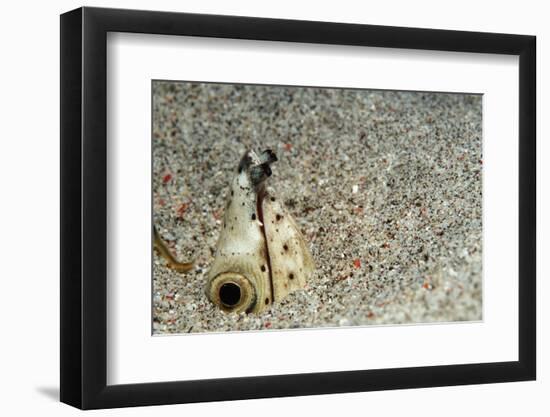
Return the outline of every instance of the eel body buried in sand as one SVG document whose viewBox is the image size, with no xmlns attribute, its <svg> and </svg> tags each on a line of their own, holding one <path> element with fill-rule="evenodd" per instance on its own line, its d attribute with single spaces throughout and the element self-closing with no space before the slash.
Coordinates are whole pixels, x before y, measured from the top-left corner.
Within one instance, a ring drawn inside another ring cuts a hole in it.
<svg viewBox="0 0 550 417">
<path fill-rule="evenodd" d="M 292 291 L 304 287 L 308 278 L 314 270 L 314 263 L 305 241 L 291 216 L 287 213 L 271 187 L 266 187 L 266 180 L 271 174 L 270 164 L 278 160 L 272 150 L 266 150 L 258 156 L 254 151 L 247 151 L 239 163 L 237 174 L 233 180 L 225 209 L 224 219 L 214 260 L 208 275 L 206 290 L 207 297 L 222 310 L 228 312 L 250 312 L 257 313 L 266 309 L 274 302 L 280 301 Z"/>
<path fill-rule="evenodd" d="M 153 244 L 155 249 L 166 261 L 168 267 L 178 272 L 183 273 L 189 272 L 194 266 L 194 262 L 179 262 L 172 254 L 158 233 L 156 227 L 153 227 L 154 237 Z"/>
</svg>

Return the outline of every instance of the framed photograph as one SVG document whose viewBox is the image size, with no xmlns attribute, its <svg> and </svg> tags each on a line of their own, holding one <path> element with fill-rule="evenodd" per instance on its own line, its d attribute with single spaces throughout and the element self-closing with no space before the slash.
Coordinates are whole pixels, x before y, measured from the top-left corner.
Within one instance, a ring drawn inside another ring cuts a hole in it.
<svg viewBox="0 0 550 417">
<path fill-rule="evenodd" d="M 61 401 L 85 409 L 534 380 L 536 375 L 536 258 L 535 37 L 530 36 L 242 17 L 92 8 L 85 7 L 61 15 Z"/>
</svg>

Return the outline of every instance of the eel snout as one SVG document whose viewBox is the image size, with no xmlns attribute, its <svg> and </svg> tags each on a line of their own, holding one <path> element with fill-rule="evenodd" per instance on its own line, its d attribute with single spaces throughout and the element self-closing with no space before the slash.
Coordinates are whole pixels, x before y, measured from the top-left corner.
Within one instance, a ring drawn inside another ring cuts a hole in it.
<svg viewBox="0 0 550 417">
<path fill-rule="evenodd" d="M 266 179 L 272 175 L 270 165 L 278 160 L 274 152 L 270 149 L 265 149 L 259 156 L 251 150 L 246 152 L 241 159 L 238 166 L 238 173 L 240 174 L 244 171 L 248 172 L 251 184 L 255 187 L 259 187 Z"/>
</svg>

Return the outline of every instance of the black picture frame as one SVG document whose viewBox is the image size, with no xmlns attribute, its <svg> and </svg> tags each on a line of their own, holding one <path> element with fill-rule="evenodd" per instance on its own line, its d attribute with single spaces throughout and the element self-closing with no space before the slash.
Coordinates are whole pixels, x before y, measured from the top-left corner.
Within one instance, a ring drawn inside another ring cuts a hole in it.
<svg viewBox="0 0 550 417">
<path fill-rule="evenodd" d="M 61 301 L 60 316 L 61 326 L 60 373 L 61 401 L 82 409 L 88 409 L 336 393 L 532 380 L 536 377 L 536 38 L 532 36 L 273 19 L 95 8 L 84 7 L 61 15 Z M 107 386 L 107 265 L 107 110 L 106 38 L 108 32 L 121 32 L 329 44 L 515 55 L 519 56 L 519 290 L 519 361 L 506 362 L 299 374 L 120 385 Z"/>
</svg>

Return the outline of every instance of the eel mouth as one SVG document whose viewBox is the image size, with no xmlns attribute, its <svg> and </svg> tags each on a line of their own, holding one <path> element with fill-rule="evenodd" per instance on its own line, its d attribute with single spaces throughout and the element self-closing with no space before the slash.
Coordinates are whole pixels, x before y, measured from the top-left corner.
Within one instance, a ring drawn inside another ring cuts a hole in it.
<svg viewBox="0 0 550 417">
<path fill-rule="evenodd" d="M 264 183 L 261 183 L 257 188 L 257 190 L 256 209 L 259 221 L 263 224 L 263 202 L 267 195 L 267 191 Z"/>
<path fill-rule="evenodd" d="M 265 149 L 260 155 L 259 157 L 252 152 L 255 164 L 250 171 L 251 179 L 256 188 L 256 209 L 257 217 L 260 223 L 260 228 L 264 244 L 265 257 L 267 264 L 267 271 L 270 288 L 271 297 L 271 302 L 275 302 L 275 296 L 271 260 L 264 219 L 263 206 L 264 200 L 269 196 L 265 184 L 265 180 L 273 174 L 270 167 L 272 163 L 279 161 L 276 155 L 271 149 Z M 269 303 L 269 298 L 266 298 L 266 303 Z"/>
<path fill-rule="evenodd" d="M 267 269 L 268 277 L 270 285 L 271 295 L 272 302 L 275 301 L 274 292 L 274 288 L 272 270 L 271 259 L 269 251 L 269 247 L 265 227 L 263 208 L 263 203 L 265 199 L 268 195 L 265 184 L 261 183 L 257 191 L 257 195 L 256 208 L 258 219 L 260 223 L 260 228 L 263 238 L 265 252 L 265 256 L 267 264 Z"/>
</svg>

